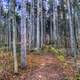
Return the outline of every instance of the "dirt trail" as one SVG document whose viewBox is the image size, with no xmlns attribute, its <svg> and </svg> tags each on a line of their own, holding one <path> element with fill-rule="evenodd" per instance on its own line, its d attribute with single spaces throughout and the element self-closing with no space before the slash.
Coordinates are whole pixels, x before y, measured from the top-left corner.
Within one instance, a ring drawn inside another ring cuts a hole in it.
<svg viewBox="0 0 80 80">
<path fill-rule="evenodd" d="M 66 63 L 65 64 L 59 61 L 56 57 L 51 54 L 39 55 L 32 55 L 34 54 L 30 55 L 31 59 L 30 57 L 31 61 L 31 63 L 34 67 L 35 66 L 37 67 L 31 70 L 33 71 L 29 72 L 29 73 L 26 80 L 64 80 L 65 75 L 69 76 L 71 80 L 74 80 L 72 79 L 74 75 L 74 71 L 72 67 Z"/>
<path fill-rule="evenodd" d="M 19 75 L 13 75 L 13 64 L 11 60 L 12 60 L 12 56 L 7 56 L 6 58 L 7 58 L 6 60 L 8 64 L 6 64 L 7 67 L 9 71 L 7 71 L 9 75 L 8 74 L 6 79 L 2 79 L 5 80 L 64 80 L 65 75 L 69 77 L 71 79 L 69 80 L 74 80 L 74 74 L 75 76 L 74 69 L 72 66 L 72 62 L 71 64 L 70 58 L 68 62 L 66 59 L 65 63 L 64 63 L 57 59 L 57 57 L 50 53 L 43 54 L 45 53 L 41 54 L 36 54 L 32 53 L 28 55 L 27 54 L 27 58 L 26 60 L 27 64 L 27 68 L 23 70 L 24 69 L 19 68 Z M 1 60 L 2 59 L 3 62 L 4 58 L 2 58 L 4 57 L 0 58 L 0 62 Z M 10 57 L 10 59 L 8 58 Z"/>
</svg>

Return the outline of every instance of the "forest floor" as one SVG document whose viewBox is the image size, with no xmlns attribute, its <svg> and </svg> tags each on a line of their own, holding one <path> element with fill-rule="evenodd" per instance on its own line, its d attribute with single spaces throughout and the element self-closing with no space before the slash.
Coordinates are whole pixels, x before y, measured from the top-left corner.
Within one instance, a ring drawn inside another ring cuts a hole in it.
<svg viewBox="0 0 80 80">
<path fill-rule="evenodd" d="M 8 53 L 0 53 L 0 80 L 75 80 L 80 80 L 80 78 L 78 75 L 78 79 L 76 77 L 76 71 L 77 71 L 74 65 L 73 60 L 71 57 L 67 57 L 65 61 L 60 61 L 53 53 L 47 52 L 42 52 L 41 54 L 33 53 L 28 54 L 27 57 L 26 61 L 27 65 L 25 69 L 21 69 L 19 66 L 19 73 L 17 74 L 13 74 L 13 58 L 12 54 L 7 52 Z M 76 66 L 77 64 L 79 68 L 80 66 L 79 66 L 80 64 L 80 59 L 79 56 L 76 64 Z M 18 60 L 19 64 L 18 64 L 20 67 L 20 56 L 19 58 L 20 54 L 18 57 Z"/>
</svg>

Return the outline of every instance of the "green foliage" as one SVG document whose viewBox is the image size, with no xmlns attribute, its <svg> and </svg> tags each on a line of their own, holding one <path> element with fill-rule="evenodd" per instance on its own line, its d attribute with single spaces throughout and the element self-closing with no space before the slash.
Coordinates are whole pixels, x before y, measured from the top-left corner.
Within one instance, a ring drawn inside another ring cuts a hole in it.
<svg viewBox="0 0 80 80">
<path fill-rule="evenodd" d="M 20 50 L 20 44 L 17 44 L 16 46 L 17 48 L 16 50 L 19 54 Z"/>
<path fill-rule="evenodd" d="M 64 52 L 63 54 L 60 49 L 52 47 L 52 45 L 43 45 L 42 50 L 45 50 L 51 52 L 56 55 L 58 59 L 62 62 L 66 61 L 65 60 Z"/>
<path fill-rule="evenodd" d="M 0 64 L 0 70 L 4 67 L 2 66 L 4 65 Z"/>
<path fill-rule="evenodd" d="M 64 80 L 71 80 L 66 76 L 65 75 Z"/>
<path fill-rule="evenodd" d="M 80 74 L 78 72 L 76 75 L 76 79 L 74 80 L 80 80 Z"/>
<path fill-rule="evenodd" d="M 65 57 L 63 53 L 62 53 L 60 49 L 52 47 L 52 45 L 43 45 L 42 50 L 46 49 L 44 50 L 51 52 L 56 55 L 58 59 L 62 62 L 66 61 L 65 60 Z"/>
<path fill-rule="evenodd" d="M 59 49 L 52 47 L 49 49 L 53 52 L 58 54 L 59 53 Z"/>
<path fill-rule="evenodd" d="M 18 22 L 19 24 L 20 18 L 19 14 L 15 12 L 16 22 Z"/>
<path fill-rule="evenodd" d="M 40 49 L 45 50 L 46 50 L 53 53 L 57 55 L 64 55 L 61 51 L 60 49 L 56 48 L 51 45 L 42 45 L 44 46 Z"/>
<path fill-rule="evenodd" d="M 42 50 L 48 50 L 49 48 L 49 46 L 44 44 L 41 49 Z"/>
<path fill-rule="evenodd" d="M 52 47 L 53 46 L 49 46 L 49 51 L 50 51 L 56 54 L 57 55 L 63 55 L 64 57 L 64 53 L 62 53 L 60 49 Z"/>
<path fill-rule="evenodd" d="M 65 60 L 65 57 L 62 55 L 58 55 L 57 58 L 62 62 L 66 61 Z"/>
</svg>

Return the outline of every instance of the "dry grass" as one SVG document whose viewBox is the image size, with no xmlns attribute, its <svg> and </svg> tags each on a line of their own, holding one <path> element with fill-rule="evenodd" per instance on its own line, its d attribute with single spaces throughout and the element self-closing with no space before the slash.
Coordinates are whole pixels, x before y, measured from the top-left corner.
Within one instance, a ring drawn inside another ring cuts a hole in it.
<svg viewBox="0 0 80 80">
<path fill-rule="evenodd" d="M 1 53 L 0 56 L 0 80 L 2 79 L 3 80 L 62 80 L 60 79 L 59 79 L 61 75 L 63 79 L 64 75 L 68 76 L 70 79 L 70 80 L 74 80 L 75 74 L 74 69 L 70 60 L 67 60 L 64 62 L 59 61 L 53 54 L 46 52 L 46 54 L 42 53 L 40 56 L 40 54 L 36 54 L 32 53 L 28 54 L 26 58 L 27 68 L 25 69 L 21 69 L 19 66 L 19 73 L 18 75 L 14 75 L 13 72 L 13 58 L 12 54 L 7 52 L 8 53 Z M 20 61 L 19 61 L 20 59 L 20 55 L 18 55 L 18 58 L 19 60 L 18 61 L 20 66 Z M 56 75 L 58 77 L 58 79 L 55 79 Z M 5 75 L 5 79 L 4 77 Z M 39 77 L 36 77 L 37 76 Z"/>
</svg>

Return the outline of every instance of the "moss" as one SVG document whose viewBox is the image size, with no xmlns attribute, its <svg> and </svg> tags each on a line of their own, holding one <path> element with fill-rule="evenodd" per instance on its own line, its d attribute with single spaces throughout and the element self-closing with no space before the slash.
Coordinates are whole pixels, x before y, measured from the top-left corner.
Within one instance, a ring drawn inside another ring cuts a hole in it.
<svg viewBox="0 0 80 80">
<path fill-rule="evenodd" d="M 58 49 L 57 49 L 53 47 L 52 46 L 51 51 L 55 53 L 59 53 Z"/>
<path fill-rule="evenodd" d="M 62 62 L 66 61 L 65 60 L 65 57 L 62 55 L 58 55 L 57 58 Z"/>
<path fill-rule="evenodd" d="M 68 76 L 64 77 L 64 80 L 71 80 L 67 77 Z"/>
<path fill-rule="evenodd" d="M 76 75 L 76 79 L 74 80 L 80 80 L 80 74 L 78 72 Z"/>
<path fill-rule="evenodd" d="M 4 69 L 3 68 L 3 65 L 1 63 L 0 65 L 0 70 Z"/>
</svg>

